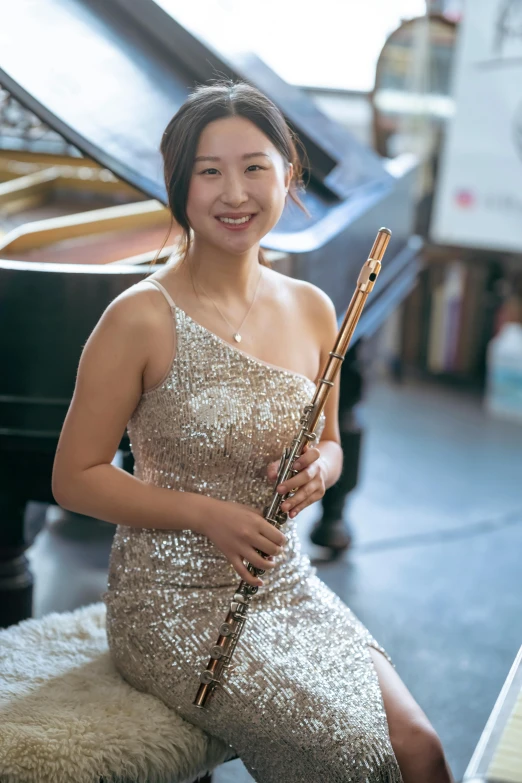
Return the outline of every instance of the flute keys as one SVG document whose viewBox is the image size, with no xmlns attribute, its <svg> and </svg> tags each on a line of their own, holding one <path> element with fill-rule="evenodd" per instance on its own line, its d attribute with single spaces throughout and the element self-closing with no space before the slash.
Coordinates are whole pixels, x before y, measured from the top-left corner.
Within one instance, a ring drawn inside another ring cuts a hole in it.
<svg viewBox="0 0 522 783">
<path fill-rule="evenodd" d="M 246 615 L 248 608 L 248 604 L 244 603 L 240 603 L 232 601 L 230 605 L 230 610 L 236 623 L 243 622 Z"/>
<path fill-rule="evenodd" d="M 220 635 L 226 637 L 230 636 L 233 633 L 233 629 L 229 623 L 223 623 L 220 627 L 219 631 Z"/>
<path fill-rule="evenodd" d="M 200 681 L 204 684 L 209 684 L 213 682 L 218 683 L 218 681 L 214 676 L 213 672 L 209 670 L 205 670 L 202 674 L 200 678 Z"/>
<path fill-rule="evenodd" d="M 210 654 L 212 659 L 219 660 L 224 657 L 225 653 L 224 649 L 219 645 L 215 645 L 210 649 Z"/>
</svg>

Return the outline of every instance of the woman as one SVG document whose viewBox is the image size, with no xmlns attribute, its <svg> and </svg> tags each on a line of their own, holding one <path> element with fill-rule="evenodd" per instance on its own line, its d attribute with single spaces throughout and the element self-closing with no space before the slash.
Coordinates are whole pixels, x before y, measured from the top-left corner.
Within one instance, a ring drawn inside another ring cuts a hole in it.
<svg viewBox="0 0 522 783">
<path fill-rule="evenodd" d="M 104 313 L 83 350 L 74 395 L 58 445 L 52 487 L 59 505 L 117 524 L 106 594 L 108 639 L 116 667 L 134 687 L 157 696 L 187 720 L 230 744 L 257 781 L 358 781 L 448 782 L 450 777 L 436 733 L 399 678 L 386 653 L 343 602 L 319 580 L 308 558 L 300 552 L 295 517 L 338 480 L 343 465 L 338 426 L 338 383 L 330 395 L 317 430 L 321 440 L 299 459 L 294 495 L 283 506 L 290 516 L 283 535 L 264 519 L 261 511 L 273 492 L 279 457 L 294 435 L 303 406 L 310 400 L 317 377 L 338 332 L 332 301 L 316 286 L 286 277 L 265 265 L 259 242 L 279 220 L 288 196 L 299 206 L 300 169 L 293 137 L 277 107 L 247 84 L 226 82 L 197 88 L 167 126 L 161 144 L 170 209 L 185 236 L 182 257 L 117 297 Z M 250 614 L 227 676 L 204 710 L 193 705 L 200 678 L 239 579 L 262 584 L 247 571 L 243 560 L 266 570 L 264 583 L 252 600 Z M 111 464 L 126 425 L 135 458 L 134 477 Z M 272 556 L 267 563 L 255 549 Z"/>
</svg>

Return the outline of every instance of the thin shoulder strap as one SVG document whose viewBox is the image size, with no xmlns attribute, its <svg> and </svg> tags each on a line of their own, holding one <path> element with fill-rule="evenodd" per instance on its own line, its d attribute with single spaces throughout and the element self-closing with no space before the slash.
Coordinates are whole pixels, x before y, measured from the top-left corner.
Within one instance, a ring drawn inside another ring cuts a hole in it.
<svg viewBox="0 0 522 783">
<path fill-rule="evenodd" d="M 170 295 L 167 291 L 163 285 L 156 280 L 151 279 L 147 279 L 141 282 L 150 283 L 157 287 L 163 294 L 172 308 L 176 309 L 176 306 Z"/>
</svg>

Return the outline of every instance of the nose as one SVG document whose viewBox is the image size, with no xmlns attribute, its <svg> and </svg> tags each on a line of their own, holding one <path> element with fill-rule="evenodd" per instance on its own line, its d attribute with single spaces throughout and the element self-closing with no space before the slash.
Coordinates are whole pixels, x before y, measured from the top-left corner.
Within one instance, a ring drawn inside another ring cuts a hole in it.
<svg viewBox="0 0 522 783">
<path fill-rule="evenodd" d="M 240 176 L 234 175 L 230 175 L 223 178 L 223 191 L 222 189 L 221 199 L 223 203 L 230 206 L 237 207 L 244 203 L 248 200 L 248 194 L 247 194 L 244 186 L 244 182 Z"/>
</svg>

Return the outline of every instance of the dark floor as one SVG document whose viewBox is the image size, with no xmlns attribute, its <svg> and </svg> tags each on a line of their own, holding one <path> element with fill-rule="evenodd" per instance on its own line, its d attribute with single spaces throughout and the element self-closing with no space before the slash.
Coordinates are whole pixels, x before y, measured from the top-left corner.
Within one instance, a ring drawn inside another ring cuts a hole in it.
<svg viewBox="0 0 522 783">
<path fill-rule="evenodd" d="M 522 426 L 486 418 L 476 397 L 425 384 L 411 383 L 399 387 L 380 380 L 368 391 L 365 415 L 367 422 L 361 481 L 348 509 L 355 536 L 355 547 L 338 562 L 318 564 L 318 575 L 344 599 L 392 656 L 400 675 L 439 733 L 456 779 L 461 779 L 489 714 L 522 641 Z M 62 528 L 52 507 L 48 508 L 46 529 L 39 535 L 29 553 L 36 579 L 35 615 L 77 607 L 98 600 L 105 586 L 112 527 L 86 520 L 72 532 L 69 527 Z M 223 767 L 214 776 L 215 783 L 245 783 L 252 780 L 238 760 Z M 308 531 L 321 508 L 317 505 L 300 515 L 304 543 L 312 558 L 321 557 L 322 551 L 308 544 Z M 35 505 L 29 510 L 35 519 L 42 510 Z"/>
</svg>

